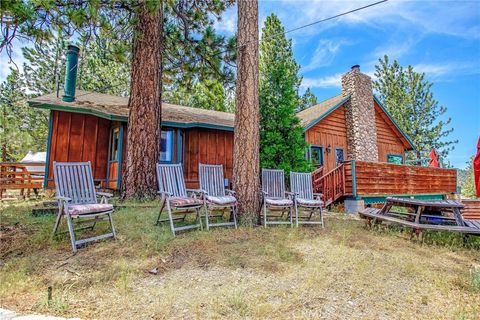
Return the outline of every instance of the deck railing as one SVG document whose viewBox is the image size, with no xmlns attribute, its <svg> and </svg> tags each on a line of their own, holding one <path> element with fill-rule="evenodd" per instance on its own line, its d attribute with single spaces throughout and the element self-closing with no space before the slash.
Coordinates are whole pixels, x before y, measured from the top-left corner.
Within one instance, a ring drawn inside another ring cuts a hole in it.
<svg viewBox="0 0 480 320">
<path fill-rule="evenodd" d="M 29 163 L 7 162 L 2 162 L 0 165 L 0 199 L 1 199 L 5 190 L 20 190 L 23 197 L 24 195 L 24 191 L 27 190 L 27 195 L 29 195 L 31 189 L 36 190 L 42 188 L 45 173 L 44 169 L 45 167 L 45 163 Z"/>
<path fill-rule="evenodd" d="M 324 202 L 326 206 L 336 201 L 345 194 L 345 179 L 344 164 L 340 164 L 340 165 L 318 178 L 318 173 L 313 172 L 313 186 L 314 192 L 322 193 Z"/>
</svg>

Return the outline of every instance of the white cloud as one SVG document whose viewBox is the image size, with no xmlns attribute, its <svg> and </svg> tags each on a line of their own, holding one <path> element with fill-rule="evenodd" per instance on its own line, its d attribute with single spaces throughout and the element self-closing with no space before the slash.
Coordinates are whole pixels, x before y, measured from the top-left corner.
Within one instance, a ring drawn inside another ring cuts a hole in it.
<svg viewBox="0 0 480 320">
<path fill-rule="evenodd" d="M 13 62 L 11 62 L 4 48 L 0 54 L 0 82 L 5 81 L 7 76 L 10 74 L 10 68 L 17 69 L 21 72 L 23 71 L 23 64 L 25 60 L 22 53 L 21 48 L 24 44 L 18 41 L 14 40 L 13 45 L 12 54 L 12 58 Z"/>
<path fill-rule="evenodd" d="M 338 73 L 333 75 L 312 79 L 314 78 L 304 78 L 301 85 L 302 88 L 340 88 L 341 86 L 341 79 L 342 73 Z"/>
<path fill-rule="evenodd" d="M 348 44 L 348 42 L 342 39 L 321 39 L 318 44 L 317 48 L 315 50 L 310 61 L 306 66 L 302 67 L 302 72 L 307 72 L 316 69 L 320 67 L 328 66 L 332 63 L 340 48 L 344 45 Z"/>
<path fill-rule="evenodd" d="M 229 34 L 233 34 L 236 32 L 237 24 L 237 6 L 233 6 L 229 8 L 222 14 L 221 19 L 222 20 L 216 20 L 214 24 L 214 27 L 216 31 L 224 32 Z"/>
<path fill-rule="evenodd" d="M 418 64 L 413 66 L 414 70 L 417 72 L 425 73 L 427 77 L 432 78 L 436 80 L 446 80 L 450 79 L 454 76 L 469 75 L 480 74 L 480 64 L 477 60 L 477 62 L 455 62 L 433 63 L 426 63 Z M 447 76 L 446 78 L 443 76 Z"/>
</svg>

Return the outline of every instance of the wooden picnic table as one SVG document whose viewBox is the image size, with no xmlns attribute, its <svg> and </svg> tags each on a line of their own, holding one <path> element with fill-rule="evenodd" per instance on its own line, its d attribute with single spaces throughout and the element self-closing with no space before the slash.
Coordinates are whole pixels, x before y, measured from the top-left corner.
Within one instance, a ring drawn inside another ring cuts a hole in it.
<svg viewBox="0 0 480 320">
<path fill-rule="evenodd" d="M 470 220 L 465 220 L 460 211 L 466 206 L 462 203 L 454 200 L 431 201 L 391 197 L 388 197 L 382 209 L 368 208 L 360 215 L 366 218 L 369 225 L 375 223 L 379 220 L 400 224 L 412 228 L 415 235 L 420 239 L 422 235 L 422 230 L 428 230 L 451 231 L 467 234 L 471 234 L 480 235 L 480 221 Z M 394 211 L 394 207 L 403 207 L 407 208 L 407 212 L 398 212 Z"/>
</svg>

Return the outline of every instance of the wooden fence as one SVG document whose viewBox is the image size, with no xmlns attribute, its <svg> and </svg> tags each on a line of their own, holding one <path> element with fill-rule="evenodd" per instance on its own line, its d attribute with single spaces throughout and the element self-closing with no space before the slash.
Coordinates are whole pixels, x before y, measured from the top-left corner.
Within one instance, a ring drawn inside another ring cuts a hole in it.
<svg viewBox="0 0 480 320">
<path fill-rule="evenodd" d="M 0 200 L 6 190 L 20 190 L 21 195 L 25 197 L 25 189 L 27 192 L 27 196 L 29 196 L 32 189 L 37 194 L 37 190 L 42 188 L 45 173 L 44 169 L 45 167 L 45 163 L 26 163 L 4 162 L 0 164 Z M 28 170 L 32 168 L 35 170 Z"/>
</svg>

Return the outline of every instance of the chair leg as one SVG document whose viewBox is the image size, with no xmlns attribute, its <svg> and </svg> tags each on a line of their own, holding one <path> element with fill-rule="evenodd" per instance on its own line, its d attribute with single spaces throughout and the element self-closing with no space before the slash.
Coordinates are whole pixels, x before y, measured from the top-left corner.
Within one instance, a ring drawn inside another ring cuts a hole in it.
<svg viewBox="0 0 480 320">
<path fill-rule="evenodd" d="M 290 226 L 293 227 L 293 206 L 290 206 L 289 212 L 290 212 L 289 216 L 290 215 L 289 219 L 290 217 Z"/>
<path fill-rule="evenodd" d="M 174 237 L 175 235 L 176 237 L 174 223 L 171 209 L 169 201 L 166 200 L 166 205 L 169 217 L 171 230 Z"/>
<path fill-rule="evenodd" d="M 76 242 L 75 238 L 73 222 L 71 217 L 68 213 L 67 216 L 67 223 L 70 235 L 73 252 L 76 252 L 77 250 Z"/>
<path fill-rule="evenodd" d="M 295 200 L 294 204 L 296 224 L 296 228 L 297 227 L 299 226 L 298 211 L 298 207 L 296 202 Z"/>
<path fill-rule="evenodd" d="M 112 213 L 109 213 L 108 216 L 111 229 L 113 234 L 113 237 L 116 241 L 116 231 L 114 226 L 112 217 Z M 95 224 L 94 225 L 95 227 Z"/>
<path fill-rule="evenodd" d="M 59 225 L 60 224 L 63 213 L 62 214 L 62 209 L 60 209 L 57 215 L 56 221 L 53 229 L 52 238 L 53 238 L 56 233 L 58 229 Z"/>
<path fill-rule="evenodd" d="M 200 229 L 203 230 L 203 226 L 202 221 L 200 214 L 200 208 L 196 208 L 195 211 L 196 209 L 196 224 L 197 222 L 200 226 Z"/>
<path fill-rule="evenodd" d="M 266 202 L 264 201 L 263 207 L 264 219 L 263 218 L 264 222 L 264 228 L 267 228 L 267 213 Z"/>
<path fill-rule="evenodd" d="M 205 202 L 204 206 L 205 210 L 205 214 L 206 228 L 207 232 L 209 229 L 209 211 L 207 203 Z"/>
<path fill-rule="evenodd" d="M 233 214 L 234 224 L 235 229 L 237 229 L 238 228 L 237 223 L 237 208 L 235 204 L 232 209 Z"/>
<path fill-rule="evenodd" d="M 156 225 L 159 225 L 160 221 L 161 215 L 165 206 L 166 200 L 165 198 L 162 202 L 162 203 L 158 217 L 156 223 Z"/>
<path fill-rule="evenodd" d="M 324 224 L 323 213 L 322 207 L 320 207 L 320 216 L 322 228 L 324 228 Z"/>
</svg>

